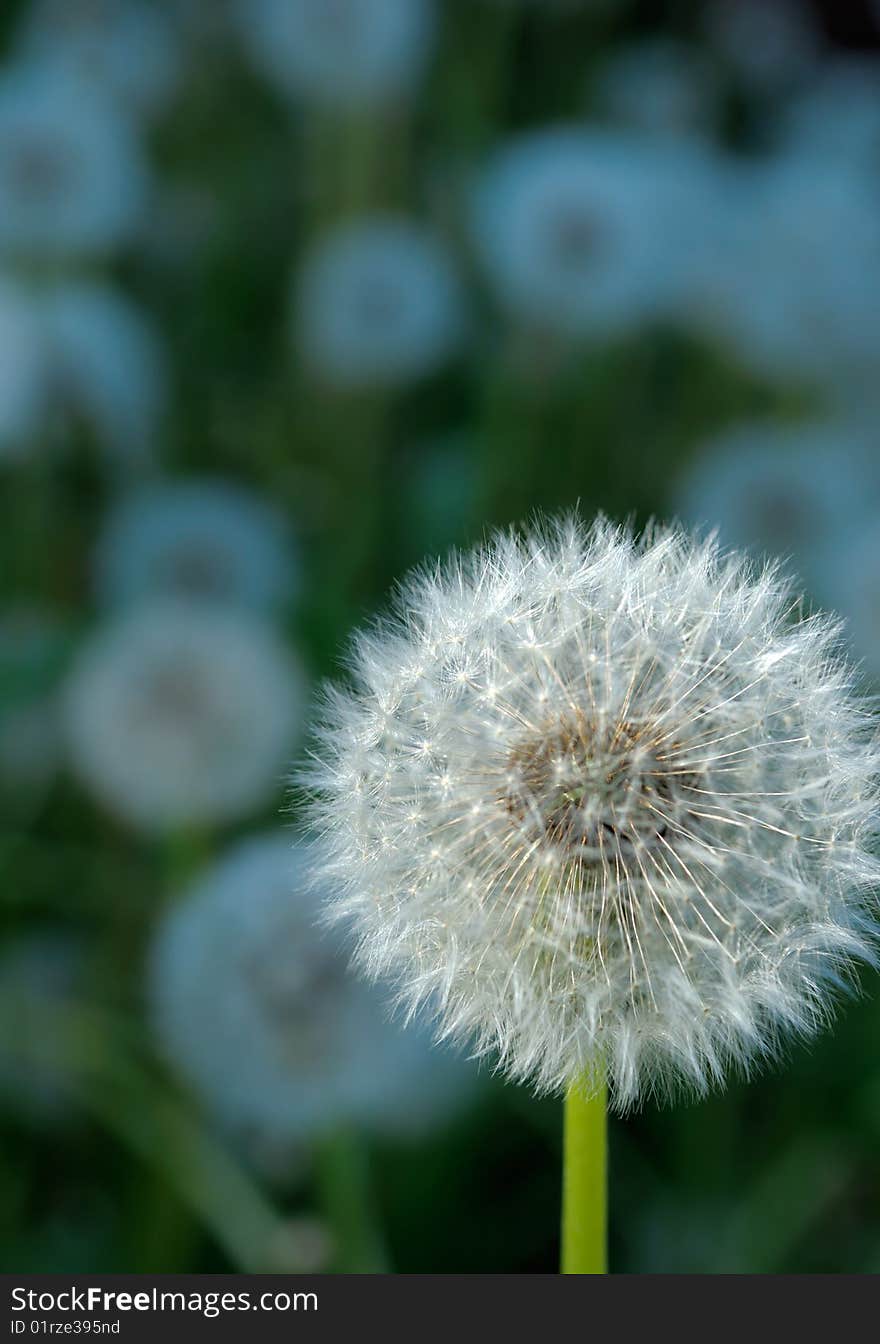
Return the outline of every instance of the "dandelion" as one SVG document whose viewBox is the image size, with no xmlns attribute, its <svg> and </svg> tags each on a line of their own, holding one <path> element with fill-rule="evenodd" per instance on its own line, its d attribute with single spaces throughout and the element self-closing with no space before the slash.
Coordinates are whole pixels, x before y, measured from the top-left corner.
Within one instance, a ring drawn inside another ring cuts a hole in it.
<svg viewBox="0 0 880 1344">
<path fill-rule="evenodd" d="M 278 610 L 290 594 L 293 576 L 291 551 L 284 518 L 269 500 L 232 482 L 209 478 L 152 484 L 135 490 L 116 505 L 106 522 L 98 542 L 94 561 L 95 585 L 100 601 L 111 606 L 123 606 L 146 597 L 164 596 L 211 600 L 266 611 Z"/>
<path fill-rule="evenodd" d="M 64 428 L 72 421 L 86 424 L 117 463 L 139 463 L 151 456 L 165 406 L 167 375 L 164 353 L 158 334 L 143 311 L 110 286 L 90 281 L 58 283 L 37 301 L 45 348 L 48 411 L 54 422 Z"/>
<path fill-rule="evenodd" d="M 149 117 L 165 108 L 177 86 L 181 63 L 177 34 L 168 14 L 142 0 L 31 0 L 19 36 L 19 50 L 25 57 L 57 63 L 110 94 L 122 109 Z"/>
<path fill-rule="evenodd" d="M 574 521 L 538 528 L 521 539 L 500 534 L 482 549 L 416 575 L 404 585 L 393 620 L 357 638 L 352 656 L 353 690 L 332 689 L 310 779 L 314 792 L 312 819 L 323 835 L 322 879 L 335 891 L 331 910 L 356 928 L 360 965 L 397 981 L 399 1001 L 411 1009 L 434 1000 L 443 1037 L 475 1036 L 477 1052 L 494 1052 L 503 1071 L 544 1091 L 569 1090 L 566 1206 L 581 1228 L 566 1225 L 568 1264 L 601 1266 L 602 1086 L 618 1111 L 685 1086 L 700 1092 L 776 1053 L 786 1035 L 811 1035 L 827 1020 L 833 991 L 848 979 L 854 958 L 870 958 L 871 920 L 866 896 L 879 874 L 869 850 L 876 826 L 878 749 L 835 646 L 837 625 L 822 616 L 794 622 L 792 594 L 780 575 L 669 527 L 639 538 L 600 520 L 588 530 Z"/>
<path fill-rule="evenodd" d="M 295 657 L 257 616 L 213 604 L 166 601 L 141 606 L 98 630 L 76 657 L 65 693 L 65 722 L 73 769 L 101 803 L 131 825 L 148 833 L 239 819 L 270 801 L 278 788 L 284 759 L 298 734 L 303 706 L 304 678 Z"/>
<path fill-rule="evenodd" d="M 728 175 L 725 225 L 716 232 L 718 245 L 713 264 L 701 277 L 705 315 L 745 364 L 764 375 L 814 381 L 838 400 L 871 384 L 880 348 L 876 314 L 880 307 L 880 215 L 875 184 L 845 161 L 822 160 L 819 172 L 813 160 L 797 153 Z M 839 238 L 846 238 L 846 247 L 836 246 Z"/>
<path fill-rule="evenodd" d="M 430 1046 L 422 1033 L 390 1024 L 376 991 L 348 971 L 346 949 L 339 935 L 319 929 L 320 900 L 306 889 L 307 846 L 273 832 L 240 841 L 195 881 L 158 929 L 152 953 L 149 979 L 153 1021 L 162 1051 L 219 1122 L 257 1157 L 287 1160 L 292 1149 L 348 1123 L 387 1133 L 418 1132 L 448 1115 L 468 1094 L 468 1069 Z"/>
<path fill-rule="evenodd" d="M 334 108 L 393 103 L 409 96 L 417 84 L 430 55 L 435 24 L 434 0 L 240 0 L 240 25 L 244 39 L 258 68 L 284 94 Z"/>
<path fill-rule="evenodd" d="M 512 142 L 492 160 L 476 192 L 473 218 L 475 237 L 489 275 L 502 302 L 517 319 L 572 337 L 620 332 L 656 318 L 667 307 L 681 282 L 681 273 L 699 242 L 699 222 L 712 186 L 709 164 L 695 146 L 614 132 L 562 127 L 527 134 Z"/>
<path fill-rule="evenodd" d="M 120 117 L 116 105 L 83 79 L 53 64 L 40 62 L 13 67 L 0 81 L 0 251 L 47 259 L 103 253 L 128 240 L 140 218 L 146 195 L 146 174 L 139 147 L 125 118 Z"/>
<path fill-rule="evenodd" d="M 757 559 L 779 553 L 792 561 L 815 595 L 829 601 L 826 578 L 833 554 L 855 522 L 880 504 L 880 478 L 873 433 L 869 426 L 842 421 L 802 425 L 749 422 L 733 426 L 702 445 L 696 457 L 678 481 L 671 497 L 675 509 L 685 520 L 703 527 L 718 527 L 723 542 L 748 548 Z"/>
<path fill-rule="evenodd" d="M 450 355 L 462 332 L 462 297 L 457 274 L 443 246 L 432 234 L 404 218 L 373 216 L 345 225 L 321 241 L 306 260 L 295 293 L 294 326 L 305 359 L 314 370 L 329 381 L 349 385 L 401 382 L 430 372 Z"/>
<path fill-rule="evenodd" d="M 38 324 L 33 308 L 26 295 L 12 280 L 0 276 L 0 462 L 7 458 L 16 459 L 26 450 L 28 438 L 38 422 L 43 405 L 43 348 Z"/>
</svg>

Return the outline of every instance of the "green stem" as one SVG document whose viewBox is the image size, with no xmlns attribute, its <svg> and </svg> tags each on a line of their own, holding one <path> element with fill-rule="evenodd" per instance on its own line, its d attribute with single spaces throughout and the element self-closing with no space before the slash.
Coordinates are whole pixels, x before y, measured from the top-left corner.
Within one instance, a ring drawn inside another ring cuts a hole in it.
<svg viewBox="0 0 880 1344">
<path fill-rule="evenodd" d="M 607 1105 L 605 1084 L 597 1085 L 593 1079 L 586 1078 L 570 1088 L 565 1101 L 564 1128 L 561 1273 L 566 1274 L 607 1274 Z"/>
<path fill-rule="evenodd" d="M 316 1174 L 322 1208 L 334 1240 L 334 1258 L 339 1272 L 372 1274 L 388 1272 L 387 1254 L 379 1225 L 370 1184 L 369 1161 L 363 1143 L 356 1134 L 341 1130 L 321 1144 L 316 1158 Z"/>
</svg>

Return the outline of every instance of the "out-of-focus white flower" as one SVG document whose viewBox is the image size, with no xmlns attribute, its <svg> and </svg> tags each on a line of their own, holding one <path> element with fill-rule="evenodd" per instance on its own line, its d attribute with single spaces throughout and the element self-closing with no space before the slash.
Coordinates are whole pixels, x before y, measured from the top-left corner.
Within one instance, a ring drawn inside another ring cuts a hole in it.
<svg viewBox="0 0 880 1344">
<path fill-rule="evenodd" d="M 126 241 L 139 222 L 146 195 L 145 170 L 139 147 L 126 118 L 120 116 L 116 104 L 93 85 L 54 64 L 27 64 L 9 69 L 0 80 L 0 251 L 44 257 L 102 253 Z"/>
<path fill-rule="evenodd" d="M 818 1031 L 855 957 L 872 957 L 879 752 L 867 707 L 851 695 L 852 674 L 836 651 L 837 626 L 823 617 L 793 622 L 792 593 L 779 576 L 673 529 L 655 528 L 644 540 L 601 521 L 588 530 L 569 521 L 518 537 L 498 534 L 482 549 L 418 573 L 402 587 L 394 619 L 357 638 L 352 655 L 353 689 L 332 689 L 315 756 L 305 776 L 315 790 L 312 818 L 323 841 L 316 871 L 332 896 L 331 911 L 355 925 L 361 963 L 372 975 L 391 974 L 404 1004 L 435 1000 L 443 1035 L 477 1034 L 477 1049 L 498 1052 L 505 1071 L 547 1090 L 607 1074 L 619 1110 L 683 1081 L 699 1091 L 775 1052 L 783 1036 Z"/>
<path fill-rule="evenodd" d="M 703 268 L 694 284 L 703 317 L 734 346 L 737 356 L 764 375 L 815 380 L 834 396 L 846 399 L 853 389 L 874 381 L 880 349 L 880 187 L 845 162 L 813 161 L 796 154 L 729 173 L 724 215 L 712 264 Z"/>
<path fill-rule="evenodd" d="M 220 601 L 266 610 L 277 609 L 289 596 L 293 574 L 289 537 L 284 517 L 270 501 L 240 485 L 218 479 L 209 478 L 150 484 L 121 499 L 107 520 L 95 556 L 95 584 L 100 601 L 118 607 L 146 597 L 165 596 Z"/>
<path fill-rule="evenodd" d="M 504 148 L 490 164 L 477 192 L 474 214 L 475 236 L 490 276 L 502 301 L 518 318 L 572 336 L 619 331 L 656 317 L 679 289 L 682 268 L 700 243 L 700 219 L 708 203 L 712 183 L 709 163 L 694 146 L 612 132 L 594 132 L 568 127 L 527 134 Z"/>
<path fill-rule="evenodd" d="M 143 312 L 116 290 L 100 283 L 72 282 L 51 287 L 38 301 L 45 345 L 50 415 L 63 424 L 71 415 L 89 425 L 115 459 L 136 461 L 150 454 L 164 408 L 166 389 L 166 368 L 160 339 Z"/>
<path fill-rule="evenodd" d="M 863 660 L 867 670 L 874 679 L 880 678 L 880 499 L 875 495 L 873 512 L 850 532 L 841 534 L 837 545 L 829 549 L 826 562 L 825 587 L 828 597 L 847 620 L 847 631 L 857 656 Z"/>
<path fill-rule="evenodd" d="M 78 654 L 66 691 L 65 718 L 73 765 L 82 781 L 108 809 L 139 829 L 155 831 L 233 820 L 252 812 L 277 797 L 285 758 L 299 732 L 304 698 L 303 675 L 296 660 L 272 629 L 250 613 L 214 605 L 167 601 L 147 604 L 99 630 Z"/>
<path fill-rule="evenodd" d="M 68 1114 L 73 1097 L 74 1079 L 70 1061 L 65 1058 L 62 1046 L 53 1035 L 54 1018 L 63 1015 L 65 1006 L 79 986 L 84 970 L 83 947 L 63 929 L 36 929 L 11 936 L 0 949 L 0 1106 L 30 1123 L 56 1124 Z"/>
<path fill-rule="evenodd" d="M 670 38 L 655 38 L 627 45 L 609 59 L 599 74 L 597 89 L 599 110 L 613 121 L 644 132 L 677 135 L 684 133 L 704 133 L 711 130 L 718 110 L 718 90 L 711 71 L 697 48 Z"/>
<path fill-rule="evenodd" d="M 56 693 L 63 657 L 64 638 L 61 626 L 51 615 L 37 608 L 13 606 L 0 611 L 0 785 L 6 806 L 12 800 L 29 804 L 40 801 L 54 779 L 61 760 L 62 744 Z"/>
<path fill-rule="evenodd" d="M 828 600 L 826 580 L 829 556 L 860 517 L 880 503 L 880 468 L 876 440 L 868 426 L 836 422 L 790 426 L 754 421 L 734 426 L 704 444 L 673 492 L 672 502 L 682 518 L 704 528 L 718 529 L 723 543 L 747 547 L 757 557 L 780 555 L 790 558 L 815 595 Z"/>
<path fill-rule="evenodd" d="M 820 39 L 808 5 L 799 0 L 716 0 L 705 11 L 705 26 L 709 39 L 745 83 L 758 91 L 772 93 L 790 88 L 814 70 L 820 47 Z"/>
<path fill-rule="evenodd" d="M 122 109 L 152 116 L 166 106 L 177 86 L 181 63 L 178 37 L 168 11 L 141 0 L 30 0 L 20 34 L 20 51 L 27 57 L 58 63 L 114 97 Z"/>
<path fill-rule="evenodd" d="M 428 373 L 448 357 L 463 333 L 463 300 L 457 273 L 444 247 L 430 233 L 406 219 L 389 216 L 371 216 L 343 226 L 322 240 L 305 260 L 294 294 L 294 327 L 305 360 L 321 377 L 344 384 L 383 383 L 409 379 Z"/>
<path fill-rule="evenodd" d="M 835 162 L 847 162 L 857 171 L 872 173 L 880 180 L 880 60 L 851 57 L 828 62 L 783 114 L 781 140 L 783 151 L 794 154 L 801 154 L 810 162 L 818 177 L 822 172 L 816 161 L 824 156 Z"/>
<path fill-rule="evenodd" d="M 380 997 L 348 970 L 346 951 L 337 934 L 318 928 L 319 900 L 305 885 L 305 849 L 286 835 L 273 833 L 242 841 L 198 880 L 160 926 L 151 958 L 150 984 L 153 1018 L 164 1053 L 226 1127 L 259 1152 L 278 1152 L 348 1122 L 405 1134 L 443 1119 L 467 1095 L 469 1072 L 462 1063 L 431 1047 L 424 1034 L 389 1022 Z"/>
<path fill-rule="evenodd" d="M 242 34 L 256 64 L 283 93 L 332 106 L 346 106 L 392 102 L 409 95 L 418 82 L 430 55 L 435 24 L 434 0 L 241 0 L 239 9 Z"/>
<path fill-rule="evenodd" d="M 44 406 L 44 391 L 45 387 L 43 357 L 44 350 L 39 325 L 32 304 L 24 293 L 12 280 L 0 275 L 0 460 L 17 457 L 26 451 L 28 436 L 35 429 Z"/>
</svg>

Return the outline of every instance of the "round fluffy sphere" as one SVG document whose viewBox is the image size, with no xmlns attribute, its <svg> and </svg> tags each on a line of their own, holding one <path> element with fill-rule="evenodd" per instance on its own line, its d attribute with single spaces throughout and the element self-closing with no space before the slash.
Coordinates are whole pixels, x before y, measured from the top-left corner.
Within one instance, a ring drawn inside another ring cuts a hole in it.
<svg viewBox="0 0 880 1344">
<path fill-rule="evenodd" d="M 95 586 L 102 602 L 118 607 L 151 595 L 219 601 L 269 611 L 279 608 L 290 594 L 293 576 L 289 539 L 284 517 L 270 501 L 233 482 L 208 478 L 145 485 L 123 498 L 109 516 L 99 540 L 95 558 Z"/>
<path fill-rule="evenodd" d="M 390 1024 L 380 996 L 348 971 L 346 950 L 338 935 L 319 928 L 320 902 L 305 886 L 307 847 L 276 833 L 247 838 L 199 876 L 159 927 L 151 956 L 149 980 L 153 1019 L 162 1051 L 220 1121 L 258 1156 L 268 1157 L 341 1124 L 365 1124 L 388 1132 L 417 1130 L 445 1116 L 468 1095 L 472 1073 L 462 1062 L 430 1046 L 423 1032 Z"/>
<path fill-rule="evenodd" d="M 448 356 L 462 332 L 462 295 L 457 275 L 445 248 L 429 233 L 407 219 L 390 216 L 371 216 L 343 226 L 322 240 L 306 260 L 296 289 L 294 323 L 305 361 L 327 381 L 350 385 L 403 381 L 429 372 Z"/>
<path fill-rule="evenodd" d="M 179 38 L 170 15 L 145 0 L 30 0 L 21 28 L 20 49 L 29 56 L 56 63 L 110 94 L 123 112 L 149 115 L 159 112 L 168 102 L 176 89 L 182 66 Z"/>
<path fill-rule="evenodd" d="M 480 1049 L 497 1052 L 507 1073 L 553 1090 L 587 1075 L 607 1075 L 617 1109 L 685 1081 L 701 1089 L 774 1050 L 785 1032 L 811 1033 L 827 1015 L 830 988 L 845 980 L 852 957 L 867 956 L 873 924 L 862 898 L 879 874 L 869 850 L 876 824 L 878 748 L 835 649 L 837 627 L 823 617 L 793 622 L 791 593 L 778 575 L 677 531 L 658 529 L 641 540 L 600 520 L 589 531 L 572 521 L 506 537 L 405 583 L 394 620 L 357 640 L 353 656 L 354 689 L 332 691 L 313 768 L 314 820 L 324 837 L 320 871 L 338 891 L 332 909 L 355 924 L 363 966 L 396 977 L 403 1004 L 435 1000 L 444 1034 L 476 1033 Z"/>
<path fill-rule="evenodd" d="M 101 442 L 111 460 L 121 465 L 135 463 L 151 456 L 166 402 L 167 376 L 165 354 L 159 335 L 144 312 L 111 286 L 94 282 L 68 282 L 54 286 L 42 298 L 39 306 L 52 406 L 63 423 L 71 419 L 85 423 Z"/>
<path fill-rule="evenodd" d="M 434 27 L 434 0 L 239 0 L 241 31 L 257 65 L 283 93 L 332 106 L 355 106 L 393 101 L 409 93 L 417 83 L 429 56 Z"/>
<path fill-rule="evenodd" d="M 519 135 L 492 159 L 476 190 L 473 220 L 476 241 L 501 302 L 520 320 L 572 338 L 625 330 L 660 315 L 678 296 L 684 273 L 692 268 L 694 252 L 706 248 L 705 212 L 712 209 L 714 179 L 710 164 L 696 145 L 679 139 L 641 136 L 623 131 L 590 131 L 573 125 Z"/>
<path fill-rule="evenodd" d="M 271 800 L 281 780 L 283 762 L 299 731 L 303 702 L 303 678 L 298 664 L 271 627 L 245 611 L 171 600 L 143 606 L 98 631 L 76 658 L 65 695 L 65 716 L 73 766 L 86 785 L 107 808 L 146 832 L 238 819 Z"/>
<path fill-rule="evenodd" d="M 60 256 L 101 253 L 127 240 L 141 217 L 146 191 L 145 169 L 140 148 L 114 102 L 80 76 L 54 64 L 43 63 L 13 68 L 0 82 L 0 248 L 28 255 Z"/>
</svg>

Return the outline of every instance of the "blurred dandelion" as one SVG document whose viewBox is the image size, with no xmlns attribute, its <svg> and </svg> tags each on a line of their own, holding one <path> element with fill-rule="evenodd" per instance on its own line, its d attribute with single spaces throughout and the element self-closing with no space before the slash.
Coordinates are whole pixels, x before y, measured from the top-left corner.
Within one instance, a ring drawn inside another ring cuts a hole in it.
<svg viewBox="0 0 880 1344">
<path fill-rule="evenodd" d="M 147 192 L 146 170 L 139 145 L 127 121 L 95 85 L 57 65 L 40 62 L 11 67 L 0 80 L 0 252 L 45 259 L 103 253 L 128 240 L 139 223 Z"/>
<path fill-rule="evenodd" d="M 685 520 L 703 527 L 718 527 L 723 543 L 747 547 L 757 559 L 780 554 L 791 560 L 814 594 L 836 606 L 825 581 L 834 551 L 858 520 L 880 505 L 880 465 L 877 461 L 873 430 L 869 424 L 833 420 L 812 424 L 744 423 L 729 428 L 702 445 L 698 454 L 677 482 L 671 498 L 675 509 Z"/>
<path fill-rule="evenodd" d="M 122 498 L 105 522 L 94 557 L 95 588 L 101 602 L 117 607 L 151 596 L 212 600 L 268 611 L 279 609 L 290 595 L 295 574 L 286 520 L 270 501 L 240 485 L 217 478 L 190 479 L 145 485 Z"/>
<path fill-rule="evenodd" d="M 659 38 L 630 44 L 608 60 L 599 73 L 596 92 L 599 111 L 612 122 L 644 132 L 672 135 L 704 134 L 716 121 L 720 102 L 720 90 L 709 64 L 696 48 L 683 42 Z"/>
<path fill-rule="evenodd" d="M 121 109 L 144 115 L 155 115 L 167 105 L 177 86 L 181 70 L 181 54 L 177 31 L 167 10 L 138 0 L 31 0 L 19 33 L 18 49 L 23 56 L 55 63 L 72 71 L 116 99 Z"/>
<path fill-rule="evenodd" d="M 433 0 L 243 0 L 238 9 L 243 37 L 259 69 L 284 93 L 335 108 L 394 102 L 406 97 L 418 83 L 430 54 L 435 23 Z"/>
<path fill-rule="evenodd" d="M 708 164 L 695 146 L 617 132 L 561 127 L 526 134 L 501 149 L 489 165 L 476 191 L 473 219 L 476 239 L 486 269 L 503 304 L 519 319 L 571 337 L 619 332 L 659 316 L 679 287 L 681 269 L 690 259 L 711 180 Z"/>
<path fill-rule="evenodd" d="M 370 216 L 344 226 L 323 239 L 305 260 L 295 292 L 294 326 L 305 361 L 329 382 L 351 385 L 403 381 L 428 373 L 450 356 L 462 335 L 462 297 L 456 271 L 442 244 L 417 224 L 392 216 Z"/>
<path fill-rule="evenodd" d="M 168 601 L 141 606 L 97 631 L 76 657 L 65 694 L 65 717 L 72 764 L 83 783 L 110 810 L 135 827 L 150 832 L 232 820 L 247 815 L 270 800 L 278 788 L 285 758 L 300 730 L 305 681 L 296 659 L 271 628 L 247 612 L 205 604 Z"/>
<path fill-rule="evenodd" d="M 157 934 L 149 968 L 152 1015 L 162 1050 L 211 1111 L 257 1158 L 276 1166 L 289 1162 L 291 1150 L 349 1123 L 388 1133 L 419 1132 L 446 1119 L 470 1094 L 473 1078 L 463 1063 L 432 1047 L 423 1033 L 388 1023 L 379 995 L 348 971 L 344 945 L 338 936 L 319 929 L 320 901 L 305 889 L 306 846 L 275 833 L 251 837 L 232 848 L 199 878 L 165 919 Z"/>
<path fill-rule="evenodd" d="M 105 283 L 82 281 L 55 285 L 38 298 L 38 311 L 43 330 L 47 379 L 46 399 L 51 421 L 63 429 L 72 419 L 86 424 L 106 449 L 110 461 L 119 464 L 143 462 L 152 455 L 166 399 L 167 371 L 162 343 L 145 313 L 121 293 Z"/>
<path fill-rule="evenodd" d="M 880 59 L 849 57 L 828 61 L 799 96 L 782 114 L 779 140 L 782 153 L 800 154 L 814 163 L 822 158 L 847 163 L 857 171 L 873 174 L 880 190 Z"/>
</svg>

